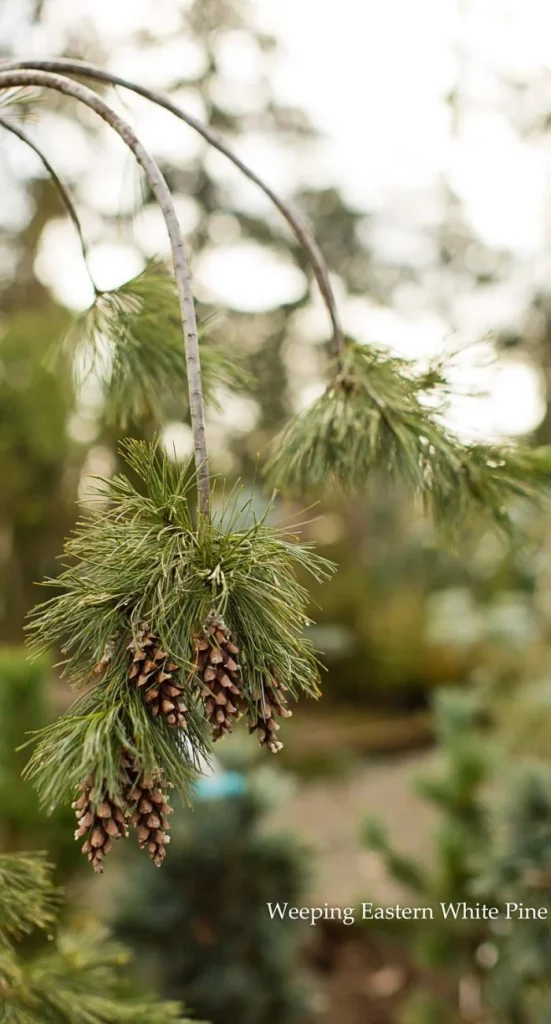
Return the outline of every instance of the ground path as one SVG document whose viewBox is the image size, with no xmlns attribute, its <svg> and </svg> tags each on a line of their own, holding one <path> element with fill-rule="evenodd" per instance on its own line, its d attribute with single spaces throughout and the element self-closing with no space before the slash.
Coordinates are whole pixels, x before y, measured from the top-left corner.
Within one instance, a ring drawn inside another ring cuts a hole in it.
<svg viewBox="0 0 551 1024">
<path fill-rule="evenodd" d="M 435 751 L 423 751 L 361 762 L 345 778 L 327 779 L 298 783 L 296 791 L 275 813 L 272 825 L 291 830 L 312 849 L 315 857 L 315 872 L 308 897 L 309 904 L 342 906 L 368 899 L 384 904 L 394 902 L 404 895 L 402 890 L 387 877 L 378 856 L 362 848 L 359 825 L 368 816 L 374 816 L 384 824 L 399 851 L 421 859 L 428 859 L 431 847 L 431 837 L 435 819 L 433 809 L 411 790 L 415 776 L 430 774 L 435 768 L 437 757 Z"/>
</svg>

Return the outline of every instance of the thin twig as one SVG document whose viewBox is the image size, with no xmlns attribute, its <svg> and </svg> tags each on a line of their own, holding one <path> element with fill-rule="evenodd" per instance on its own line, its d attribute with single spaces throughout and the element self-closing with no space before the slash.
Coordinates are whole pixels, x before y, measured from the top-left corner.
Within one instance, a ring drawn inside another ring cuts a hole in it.
<svg viewBox="0 0 551 1024">
<path fill-rule="evenodd" d="M 76 208 L 68 191 L 48 159 L 29 135 L 18 125 L 4 116 L 0 116 L 0 126 L 14 135 L 27 145 L 37 156 L 48 173 L 59 194 L 78 235 L 82 254 L 86 269 L 96 295 L 101 294 L 93 278 L 88 259 L 88 249 Z"/>
<path fill-rule="evenodd" d="M 341 367 L 344 350 L 344 336 L 337 305 L 325 259 L 310 229 L 298 212 L 285 201 L 246 164 L 230 148 L 213 130 L 167 98 L 156 92 L 87 62 L 68 59 L 42 61 L 10 61 L 0 63 L 0 69 L 31 68 L 79 76 L 120 86 L 130 90 L 167 110 L 186 123 L 202 136 L 208 143 L 228 158 L 244 175 L 261 189 L 285 218 L 299 243 L 306 252 L 333 326 L 333 353 Z"/>
<path fill-rule="evenodd" d="M 134 154 L 147 177 L 154 195 L 163 213 L 170 240 L 181 310 L 188 378 L 190 408 L 198 486 L 198 509 L 201 514 L 208 515 L 210 510 L 210 482 L 208 466 L 197 327 L 187 255 L 174 204 L 169 188 L 157 164 L 140 142 L 130 126 L 102 99 L 94 92 L 81 84 L 65 77 L 40 70 L 0 71 L 0 89 L 28 85 L 54 89 L 81 102 L 96 112 L 118 133 Z"/>
</svg>

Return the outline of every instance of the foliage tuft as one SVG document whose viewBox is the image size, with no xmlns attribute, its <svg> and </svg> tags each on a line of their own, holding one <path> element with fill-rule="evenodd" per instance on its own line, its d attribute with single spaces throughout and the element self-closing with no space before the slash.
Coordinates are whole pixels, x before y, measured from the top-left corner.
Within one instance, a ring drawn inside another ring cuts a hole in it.
<svg viewBox="0 0 551 1024">
<path fill-rule="evenodd" d="M 180 414 L 187 399 L 187 373 L 178 297 L 173 276 L 165 262 L 154 258 L 141 273 L 113 291 L 98 291 L 91 307 L 78 317 L 60 344 L 52 351 L 51 360 L 55 367 L 60 357 L 72 359 L 76 379 L 81 380 L 92 374 L 99 380 L 104 398 L 106 421 L 124 428 L 144 421 L 163 422 L 173 409 Z M 245 375 L 231 356 L 209 339 L 205 324 L 200 345 L 202 375 L 205 400 L 215 405 L 217 387 L 239 387 L 245 382 Z"/>
<path fill-rule="evenodd" d="M 551 451 L 546 448 L 534 450 L 514 445 L 465 444 L 445 427 L 442 418 L 448 386 L 441 366 L 421 374 L 413 362 L 392 356 L 377 347 L 348 342 L 343 370 L 329 384 L 324 394 L 306 410 L 293 418 L 276 440 L 265 472 L 270 483 L 286 492 L 307 495 L 336 484 L 351 492 L 361 490 L 371 478 L 403 482 L 444 531 L 460 527 L 471 517 L 486 513 L 505 531 L 513 528 L 509 506 L 514 499 L 537 500 L 551 479 Z"/>
</svg>

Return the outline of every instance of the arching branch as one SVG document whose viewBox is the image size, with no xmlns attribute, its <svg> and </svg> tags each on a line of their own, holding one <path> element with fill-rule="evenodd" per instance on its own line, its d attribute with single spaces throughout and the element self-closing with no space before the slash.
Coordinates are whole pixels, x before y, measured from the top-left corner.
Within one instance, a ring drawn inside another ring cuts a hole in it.
<svg viewBox="0 0 551 1024">
<path fill-rule="evenodd" d="M 59 194 L 77 233 L 85 266 L 96 296 L 99 292 L 89 266 L 88 257 L 88 249 L 76 208 L 68 191 L 48 159 L 31 137 L 18 125 L 8 118 L 0 115 L 0 126 L 17 137 L 35 153 L 48 173 Z"/>
<path fill-rule="evenodd" d="M 210 510 L 210 482 L 208 466 L 198 335 L 187 255 L 174 204 L 169 188 L 157 164 L 140 142 L 130 126 L 102 99 L 94 92 L 81 84 L 62 76 L 41 70 L 0 71 L 0 89 L 30 85 L 56 90 L 81 102 L 97 113 L 116 131 L 134 154 L 145 174 L 155 197 L 162 211 L 170 240 L 181 313 L 187 364 L 190 408 L 198 486 L 198 509 L 201 514 L 208 515 Z"/>
<path fill-rule="evenodd" d="M 244 175 L 261 189 L 285 218 L 299 243 L 306 252 L 331 320 L 333 329 L 333 353 L 341 364 L 344 347 L 344 335 L 327 265 L 319 247 L 309 228 L 298 212 L 282 199 L 246 164 L 231 149 L 214 131 L 167 98 L 156 92 L 87 62 L 68 59 L 44 61 L 9 61 L 0 64 L 0 69 L 31 68 L 79 76 L 126 88 L 169 111 L 196 131 L 212 146 L 228 158 Z"/>
</svg>

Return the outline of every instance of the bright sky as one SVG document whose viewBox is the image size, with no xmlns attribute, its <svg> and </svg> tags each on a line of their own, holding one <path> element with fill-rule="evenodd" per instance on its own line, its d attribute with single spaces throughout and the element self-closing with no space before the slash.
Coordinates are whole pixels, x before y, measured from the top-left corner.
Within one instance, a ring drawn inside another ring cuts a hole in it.
<svg viewBox="0 0 551 1024">
<path fill-rule="evenodd" d="M 447 172 L 474 229 L 486 243 L 510 251 L 518 259 L 513 277 L 499 287 L 449 296 L 447 309 L 454 327 L 452 347 L 472 342 L 504 324 L 516 324 L 533 286 L 551 278 L 549 198 L 550 142 L 536 138 L 521 142 L 504 114 L 500 75 L 530 83 L 551 74 L 551 5 L 548 0 L 341 0 L 338 5 L 312 0 L 252 0 L 260 22 L 279 36 L 284 52 L 271 77 L 279 98 L 307 110 L 325 137 L 306 158 L 256 136 L 242 143 L 240 152 L 277 187 L 289 192 L 294 180 L 339 185 L 351 203 L 375 216 L 372 236 L 381 254 L 424 264 L 423 229 L 440 217 L 441 177 Z M 161 88 L 177 70 L 197 68 L 201 56 L 191 44 L 173 42 L 174 10 L 183 0 L 134 0 L 128 4 L 105 0 L 45 0 L 46 17 L 51 28 L 31 39 L 23 33 L 16 43 L 19 54 L 46 55 L 60 51 L 70 30 L 86 14 L 99 32 L 116 45 L 113 66 Z M 214 240 L 196 273 L 198 291 L 222 303 L 230 297 L 245 309 L 267 308 L 301 292 L 301 276 L 283 260 L 259 261 L 255 247 L 241 242 L 228 253 Z M 397 309 L 381 310 L 365 299 L 343 304 L 345 324 L 366 340 L 377 339 L 411 355 L 429 355 L 451 339 L 438 302 L 410 291 L 397 297 Z M 477 383 L 491 392 L 491 401 L 461 400 L 454 408 L 454 418 L 466 433 L 522 432 L 534 425 L 542 414 L 541 384 L 531 368 L 512 362 L 477 376 Z M 136 175 L 117 141 L 106 133 L 102 149 L 91 153 L 78 127 L 64 127 L 50 115 L 37 131 L 45 141 L 53 128 L 64 135 L 62 171 L 82 176 L 82 196 L 103 212 L 113 212 L 136 197 Z M 64 300 L 78 309 L 88 302 L 89 290 L 69 225 L 58 223 L 48 231 L 39 260 L 40 273 Z M 136 128 L 153 151 L 185 160 L 200 144 L 190 131 L 143 104 L 131 102 Z M 227 78 L 223 91 L 235 109 L 254 109 L 255 95 L 248 87 L 256 79 L 259 57 L 246 38 L 236 34 L 220 53 Z M 114 285 L 138 269 L 131 248 L 97 243 L 92 259 L 101 285 Z M 267 212 L 265 199 L 214 153 L 207 158 L 248 207 Z M 136 234 L 153 252 L 167 248 L 161 220 L 149 211 L 137 220 Z M 458 138 L 453 140 L 446 98 L 456 81 L 460 61 L 464 104 Z M 151 27 L 165 38 L 156 48 L 138 56 L 127 47 L 129 29 Z M 320 306 L 305 317 L 314 337 L 326 331 Z M 179 203 L 183 228 L 191 229 L 196 213 L 192 202 Z M 13 158 L 24 169 L 32 158 L 13 148 Z M 89 235 L 101 239 L 101 223 L 90 218 Z M 196 96 L 185 96 L 187 107 L 200 114 Z M 304 389 L 304 401 L 314 392 Z"/>
</svg>

